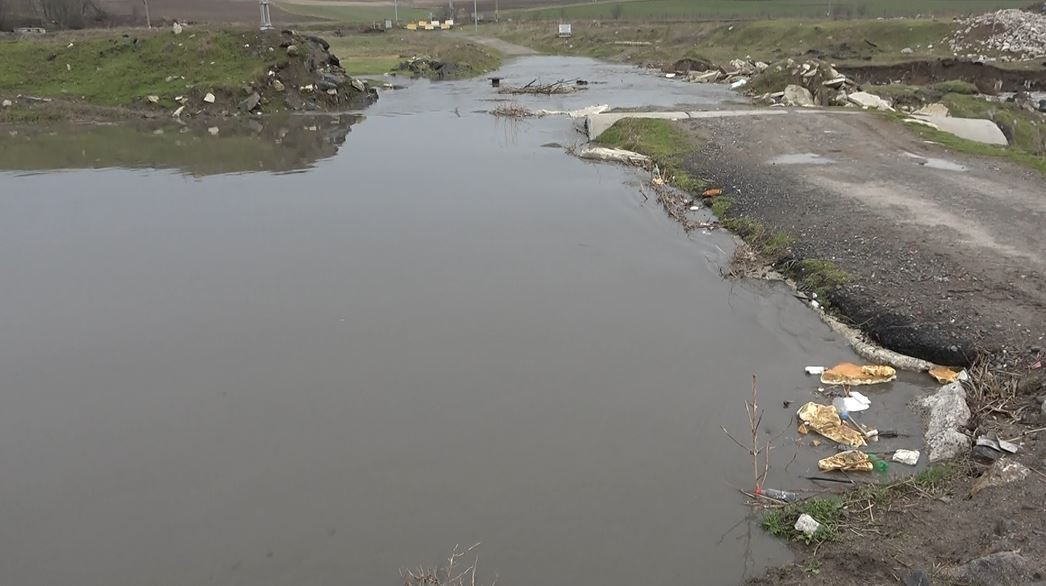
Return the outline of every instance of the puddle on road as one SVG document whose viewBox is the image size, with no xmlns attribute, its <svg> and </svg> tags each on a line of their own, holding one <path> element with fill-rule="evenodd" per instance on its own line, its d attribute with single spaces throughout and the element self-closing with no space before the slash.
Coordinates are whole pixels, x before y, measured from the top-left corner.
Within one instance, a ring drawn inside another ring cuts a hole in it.
<svg viewBox="0 0 1046 586">
<path fill-rule="evenodd" d="M 800 153 L 796 154 L 785 154 L 777 156 L 769 161 L 770 164 L 781 165 L 827 165 L 836 162 L 834 160 L 815 153 Z"/>
<path fill-rule="evenodd" d="M 759 374 L 767 440 L 783 432 L 767 486 L 798 489 L 831 449 L 794 436 L 795 411 L 804 401 L 823 399 L 803 366 L 858 359 L 780 284 L 723 281 L 718 270 L 732 249 L 726 233 L 687 236 L 652 202 L 643 202 L 629 169 L 583 163 L 541 144 L 577 142 L 570 120 L 554 117 L 510 123 L 479 113 L 492 92 L 483 80 L 437 84 L 421 82 L 383 97 L 343 142 L 323 140 L 306 154 L 260 156 L 247 139 L 198 143 L 224 146 L 190 162 L 164 148 L 149 152 L 117 130 L 87 154 L 38 149 L 0 174 L 0 269 L 4 274 L 0 368 L 5 373 L 0 494 L 8 509 L 0 534 L 10 583 L 115 586 L 165 579 L 176 584 L 379 584 L 396 582 L 400 567 L 443 561 L 454 545 L 482 542 L 480 567 L 506 583 L 625 584 L 687 583 L 728 584 L 790 558 L 785 544 L 769 537 L 750 518 L 736 487 L 751 488 L 751 460 L 721 432 L 720 424 L 743 438 L 751 374 Z M 596 103 L 622 105 L 716 104 L 733 95 L 722 89 L 638 75 L 633 68 L 546 56 L 515 61 L 501 73 L 508 80 L 583 78 L 608 82 L 575 95 L 518 100 L 527 107 L 568 110 Z M 874 402 L 861 423 L 904 430 L 919 426 L 905 404 L 930 384 L 919 376 L 864 391 Z M 884 447 L 919 447 L 917 436 Z"/>
<path fill-rule="evenodd" d="M 930 168 L 944 170 L 963 172 L 969 170 L 965 166 L 943 159 L 923 156 L 903 151 L 903 155 L 909 158 L 914 159 L 917 164 Z"/>
</svg>

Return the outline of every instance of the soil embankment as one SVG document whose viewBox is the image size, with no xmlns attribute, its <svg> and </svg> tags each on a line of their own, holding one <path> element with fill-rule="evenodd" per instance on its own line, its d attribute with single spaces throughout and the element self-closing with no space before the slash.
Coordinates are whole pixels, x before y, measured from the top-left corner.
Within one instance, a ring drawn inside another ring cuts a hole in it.
<svg viewBox="0 0 1046 586">
<path fill-rule="evenodd" d="M 842 65 L 837 68 L 839 72 L 849 77 L 860 84 L 889 84 L 899 82 L 909 85 L 927 85 L 940 82 L 959 80 L 975 84 L 979 90 L 986 93 L 1024 91 L 1046 91 L 1046 69 L 1012 69 L 997 67 L 993 65 L 955 59 L 917 61 L 887 65 Z"/>
<path fill-rule="evenodd" d="M 687 123 L 708 145 L 690 161 L 694 174 L 712 179 L 734 202 L 729 215 L 750 218 L 795 238 L 794 257 L 830 260 L 849 275 L 848 282 L 830 293 L 830 304 L 878 343 L 893 350 L 946 365 L 969 365 L 984 351 L 1008 366 L 1030 364 L 1038 360 L 1046 330 L 1046 243 L 1041 230 L 1046 214 L 1042 175 L 1001 161 L 959 155 L 920 141 L 891 122 L 872 115 L 841 114 L 821 116 L 774 116 L 772 133 L 760 117 L 710 119 Z"/>
</svg>

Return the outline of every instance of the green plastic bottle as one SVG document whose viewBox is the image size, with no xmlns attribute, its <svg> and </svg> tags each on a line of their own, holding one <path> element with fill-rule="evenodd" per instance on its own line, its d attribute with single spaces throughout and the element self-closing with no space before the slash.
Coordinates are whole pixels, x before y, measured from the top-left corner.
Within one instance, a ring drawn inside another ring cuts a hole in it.
<svg viewBox="0 0 1046 586">
<path fill-rule="evenodd" d="M 872 463 L 875 471 L 880 473 L 887 472 L 888 468 L 888 463 L 877 456 L 873 454 L 868 454 L 869 459 Z"/>
</svg>

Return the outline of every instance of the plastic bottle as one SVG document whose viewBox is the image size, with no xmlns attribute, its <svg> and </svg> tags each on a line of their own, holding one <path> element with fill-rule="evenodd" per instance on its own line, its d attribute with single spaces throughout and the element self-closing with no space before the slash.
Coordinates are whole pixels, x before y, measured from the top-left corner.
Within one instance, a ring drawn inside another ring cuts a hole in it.
<svg viewBox="0 0 1046 586">
<path fill-rule="evenodd" d="M 755 493 L 757 496 L 761 496 L 785 502 L 790 502 L 796 500 L 800 497 L 797 493 L 770 488 L 756 487 Z"/>
<path fill-rule="evenodd" d="M 873 465 L 873 469 L 877 472 L 886 472 L 888 469 L 888 462 L 878 457 L 873 454 L 868 454 L 869 459 Z"/>
</svg>

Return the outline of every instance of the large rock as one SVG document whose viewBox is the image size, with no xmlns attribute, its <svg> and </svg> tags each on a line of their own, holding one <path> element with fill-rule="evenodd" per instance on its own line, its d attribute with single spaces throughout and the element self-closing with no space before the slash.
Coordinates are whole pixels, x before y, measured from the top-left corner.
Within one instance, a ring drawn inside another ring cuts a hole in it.
<svg viewBox="0 0 1046 586">
<path fill-rule="evenodd" d="M 1035 574 L 1034 566 L 1025 558 L 1018 553 L 1013 551 L 995 553 L 972 560 L 956 568 L 943 571 L 946 578 L 970 586 L 1013 586 L 1027 584 Z"/>
<path fill-rule="evenodd" d="M 995 461 L 993 465 L 975 482 L 971 490 L 971 496 L 978 494 L 981 491 L 988 488 L 995 487 L 1023 480 L 1030 474 L 1030 469 L 1016 461 L 1006 458 L 1002 458 Z"/>
<path fill-rule="evenodd" d="M 865 92 L 856 92 L 849 94 L 848 99 L 857 106 L 868 109 L 874 109 L 882 111 L 894 111 L 890 102 L 876 95 Z"/>
<path fill-rule="evenodd" d="M 784 91 L 783 102 L 789 106 L 798 106 L 807 107 L 815 105 L 812 93 L 802 86 L 792 84 L 787 86 Z"/>
<path fill-rule="evenodd" d="M 923 399 L 920 403 L 929 410 L 929 418 L 925 435 L 926 443 L 930 449 L 928 459 L 931 463 L 956 457 L 970 449 L 971 440 L 959 430 L 965 427 L 971 417 L 971 413 L 967 404 L 965 390 L 961 383 L 955 382 L 941 387 L 932 395 Z"/>
</svg>

